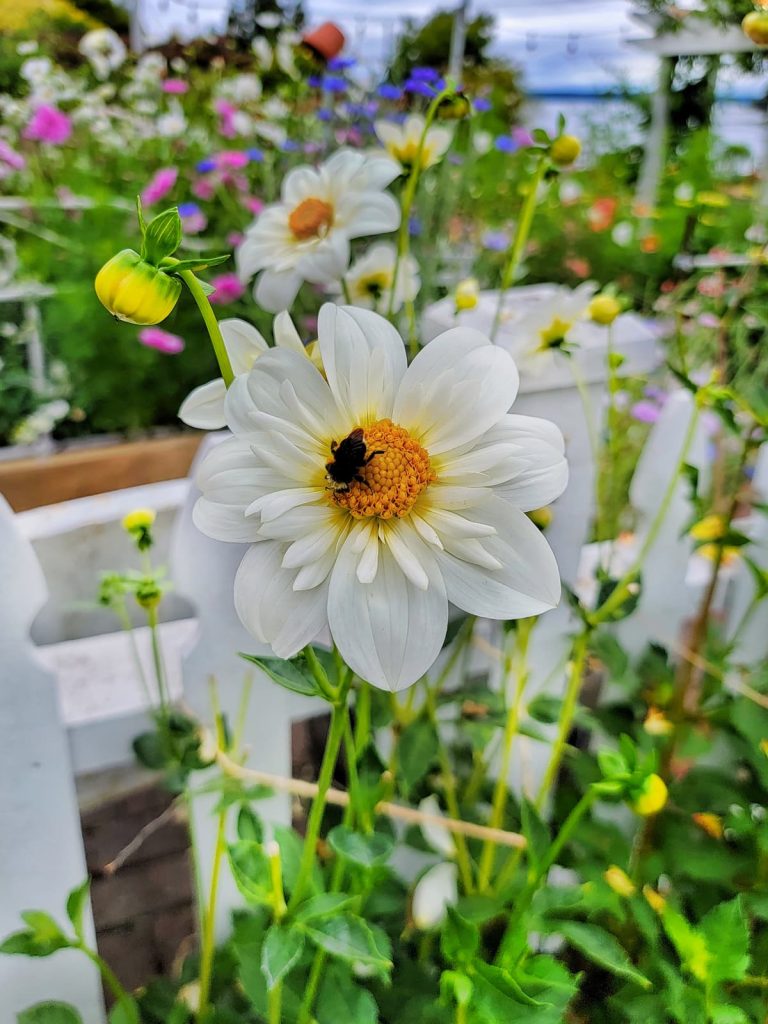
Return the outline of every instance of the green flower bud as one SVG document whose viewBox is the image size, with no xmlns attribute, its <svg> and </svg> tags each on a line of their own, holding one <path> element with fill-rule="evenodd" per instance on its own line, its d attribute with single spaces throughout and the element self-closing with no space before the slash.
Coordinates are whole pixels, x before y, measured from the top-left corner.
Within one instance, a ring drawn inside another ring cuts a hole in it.
<svg viewBox="0 0 768 1024">
<path fill-rule="evenodd" d="M 148 326 L 160 323 L 171 313 L 179 298 L 182 288 L 181 282 L 153 266 L 132 249 L 124 249 L 106 263 L 97 274 L 95 281 L 95 291 L 102 304 L 115 318 L 138 325 Z"/>
</svg>

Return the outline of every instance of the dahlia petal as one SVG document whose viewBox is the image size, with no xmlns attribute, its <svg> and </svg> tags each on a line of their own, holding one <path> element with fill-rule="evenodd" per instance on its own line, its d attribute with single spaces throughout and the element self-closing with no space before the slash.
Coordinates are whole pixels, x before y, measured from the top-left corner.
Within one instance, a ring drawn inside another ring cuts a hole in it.
<svg viewBox="0 0 768 1024">
<path fill-rule="evenodd" d="M 273 335 L 276 346 L 294 351 L 301 355 L 305 355 L 305 349 L 300 336 L 290 315 L 287 311 L 281 311 L 276 315 L 273 325 Z"/>
<path fill-rule="evenodd" d="M 302 283 L 302 276 L 291 268 L 283 270 L 264 270 L 259 277 L 254 293 L 254 298 L 257 304 L 267 311 L 276 313 L 291 308 Z"/>
<path fill-rule="evenodd" d="M 264 494 L 252 501 L 245 510 L 244 514 L 248 517 L 259 513 L 263 524 L 279 517 L 298 506 L 316 502 L 319 496 L 317 489 L 295 487 Z"/>
<path fill-rule="evenodd" d="M 226 388 L 223 379 L 219 378 L 194 388 L 183 402 L 178 413 L 179 418 L 188 426 L 206 430 L 218 430 L 226 426 L 225 406 Z"/>
<path fill-rule="evenodd" d="M 230 318 L 220 321 L 220 326 L 226 350 L 229 356 L 233 372 L 235 376 L 248 372 L 258 356 L 268 351 L 269 347 L 266 341 L 258 330 L 252 325 L 242 319 Z"/>
<path fill-rule="evenodd" d="M 209 537 L 218 540 L 244 543 L 258 540 L 258 523 L 244 519 L 242 504 L 233 505 L 210 501 L 204 496 L 197 500 L 193 510 L 193 520 L 198 529 Z"/>
</svg>

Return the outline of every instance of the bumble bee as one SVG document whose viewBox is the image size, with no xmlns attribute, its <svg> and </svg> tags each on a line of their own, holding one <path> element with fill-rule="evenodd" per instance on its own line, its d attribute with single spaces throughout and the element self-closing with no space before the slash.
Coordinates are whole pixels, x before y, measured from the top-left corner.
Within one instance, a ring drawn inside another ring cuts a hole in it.
<svg viewBox="0 0 768 1024">
<path fill-rule="evenodd" d="M 332 460 L 326 463 L 325 468 L 334 490 L 341 492 L 349 492 L 350 485 L 354 480 L 368 487 L 369 485 L 359 471 L 371 462 L 374 457 L 385 452 L 375 451 L 368 453 L 362 428 L 357 428 L 340 442 L 332 441 L 331 446 Z"/>
</svg>

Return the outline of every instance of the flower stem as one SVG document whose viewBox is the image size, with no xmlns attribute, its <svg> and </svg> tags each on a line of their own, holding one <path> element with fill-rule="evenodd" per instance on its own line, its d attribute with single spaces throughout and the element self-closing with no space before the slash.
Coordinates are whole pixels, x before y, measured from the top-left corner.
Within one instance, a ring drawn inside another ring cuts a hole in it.
<svg viewBox="0 0 768 1024">
<path fill-rule="evenodd" d="M 234 378 L 234 374 L 218 321 L 202 286 L 200 282 L 191 270 L 182 270 L 177 274 L 186 284 L 197 305 L 209 334 L 210 339 L 226 386 L 230 386 Z"/>
<path fill-rule="evenodd" d="M 118 1004 L 126 1008 L 126 1019 L 132 1020 L 135 1009 L 134 1002 L 106 961 L 95 951 L 83 944 L 79 944 L 76 948 L 80 949 L 85 955 L 98 969 L 104 981 Z"/>
<path fill-rule="evenodd" d="M 334 770 L 345 730 L 347 697 L 351 681 L 351 673 L 348 673 L 340 687 L 339 694 L 332 706 L 331 722 L 318 780 L 318 792 L 313 802 L 308 821 L 300 865 L 295 884 L 288 905 L 289 912 L 294 910 L 301 900 L 307 887 L 314 864 L 317 844 L 325 808 L 326 796 L 331 784 Z"/>
<path fill-rule="evenodd" d="M 507 680 L 513 666 L 514 655 L 517 654 L 516 665 L 516 685 L 512 702 L 507 711 L 500 762 L 492 802 L 492 810 L 488 823 L 490 828 L 501 829 L 508 793 L 508 780 L 513 744 L 518 728 L 523 697 L 528 678 L 527 656 L 531 633 L 536 620 L 532 618 L 519 621 L 515 636 L 514 648 L 505 659 L 502 685 L 506 691 Z M 496 845 L 493 841 L 489 840 L 484 844 L 480 860 L 478 878 L 478 889 L 482 894 L 488 887 L 495 859 Z"/>
<path fill-rule="evenodd" d="M 515 234 L 515 238 L 502 273 L 502 277 L 497 306 L 490 335 L 491 341 L 495 340 L 500 325 L 503 308 L 504 300 L 518 268 L 530 233 L 537 202 L 539 188 L 544 178 L 548 165 L 548 157 L 543 152 L 539 157 L 537 166 L 530 183 L 530 188 L 523 205 Z"/>
<path fill-rule="evenodd" d="M 147 609 L 147 618 L 150 630 L 151 643 L 153 662 L 155 672 L 162 717 L 167 721 L 169 706 L 169 695 L 166 681 L 165 670 L 159 636 L 159 626 L 157 608 L 153 606 Z"/>
</svg>

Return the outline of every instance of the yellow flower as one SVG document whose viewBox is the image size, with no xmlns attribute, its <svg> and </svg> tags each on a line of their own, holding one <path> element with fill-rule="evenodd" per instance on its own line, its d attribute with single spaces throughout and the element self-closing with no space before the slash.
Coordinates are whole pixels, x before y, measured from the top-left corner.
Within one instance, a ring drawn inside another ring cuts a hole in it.
<svg viewBox="0 0 768 1024">
<path fill-rule="evenodd" d="M 742 21 L 741 25 L 742 29 L 749 39 L 759 46 L 768 46 L 768 12 L 755 10 L 746 14 Z"/>
<path fill-rule="evenodd" d="M 479 287 L 477 279 L 471 277 L 464 279 L 457 284 L 454 295 L 456 312 L 473 309 L 478 305 Z"/>
<path fill-rule="evenodd" d="M 657 914 L 661 914 L 666 907 L 666 899 L 656 890 L 649 885 L 643 886 L 643 894 L 646 900 L 651 907 Z"/>
<path fill-rule="evenodd" d="M 550 525 L 554 517 L 552 510 L 548 506 L 532 510 L 527 513 L 528 517 L 539 529 L 544 530 Z"/>
<path fill-rule="evenodd" d="M 159 323 L 169 315 L 175 306 L 181 293 L 182 286 L 179 280 L 164 273 L 144 260 L 133 250 L 125 249 L 110 259 L 97 274 L 94 287 L 99 300 L 112 315 L 121 320 L 134 324 L 147 326 Z"/>
<path fill-rule="evenodd" d="M 719 540 L 723 537 L 725 530 L 725 526 L 722 516 L 715 514 L 710 514 L 697 522 L 691 528 L 689 532 L 691 537 L 696 540 L 710 542 Z"/>
<path fill-rule="evenodd" d="M 718 558 L 719 545 L 715 544 L 704 544 L 697 549 L 697 554 L 713 562 Z M 721 564 L 727 566 L 735 561 L 739 556 L 739 548 L 732 546 L 726 546 L 722 547 Z"/>
<path fill-rule="evenodd" d="M 696 198 L 697 202 L 701 205 L 714 208 L 724 208 L 730 205 L 730 201 L 728 197 L 715 191 L 705 190 L 697 193 Z"/>
<path fill-rule="evenodd" d="M 660 709 L 651 706 L 648 710 L 643 726 L 645 732 L 652 736 L 667 736 L 673 731 L 674 725 L 665 715 Z"/>
<path fill-rule="evenodd" d="M 642 816 L 651 816 L 661 811 L 667 801 L 668 791 L 664 780 L 658 775 L 654 773 L 648 776 L 644 782 L 640 795 L 631 802 L 630 806 L 636 813 Z"/>
<path fill-rule="evenodd" d="M 604 873 L 603 876 L 610 888 L 619 895 L 628 898 L 635 894 L 636 888 L 634 884 L 624 870 L 615 865 L 611 865 Z"/>
<path fill-rule="evenodd" d="M 722 839 L 724 834 L 724 829 L 722 820 L 718 815 L 708 812 L 692 813 L 692 819 L 699 828 L 712 838 L 717 839 Z"/>
<path fill-rule="evenodd" d="M 138 508 L 125 515 L 122 521 L 122 525 L 125 530 L 129 532 L 133 532 L 139 530 L 147 530 L 153 525 L 156 519 L 156 512 L 148 508 Z"/>
<path fill-rule="evenodd" d="M 590 318 L 595 322 L 601 325 L 610 325 L 621 314 L 621 306 L 617 299 L 610 295 L 597 295 L 590 303 L 588 309 Z"/>
<path fill-rule="evenodd" d="M 565 134 L 554 140 L 550 150 L 550 156 L 553 162 L 559 166 L 566 166 L 572 164 L 578 157 L 581 151 L 581 143 L 579 139 L 572 135 Z"/>
</svg>

